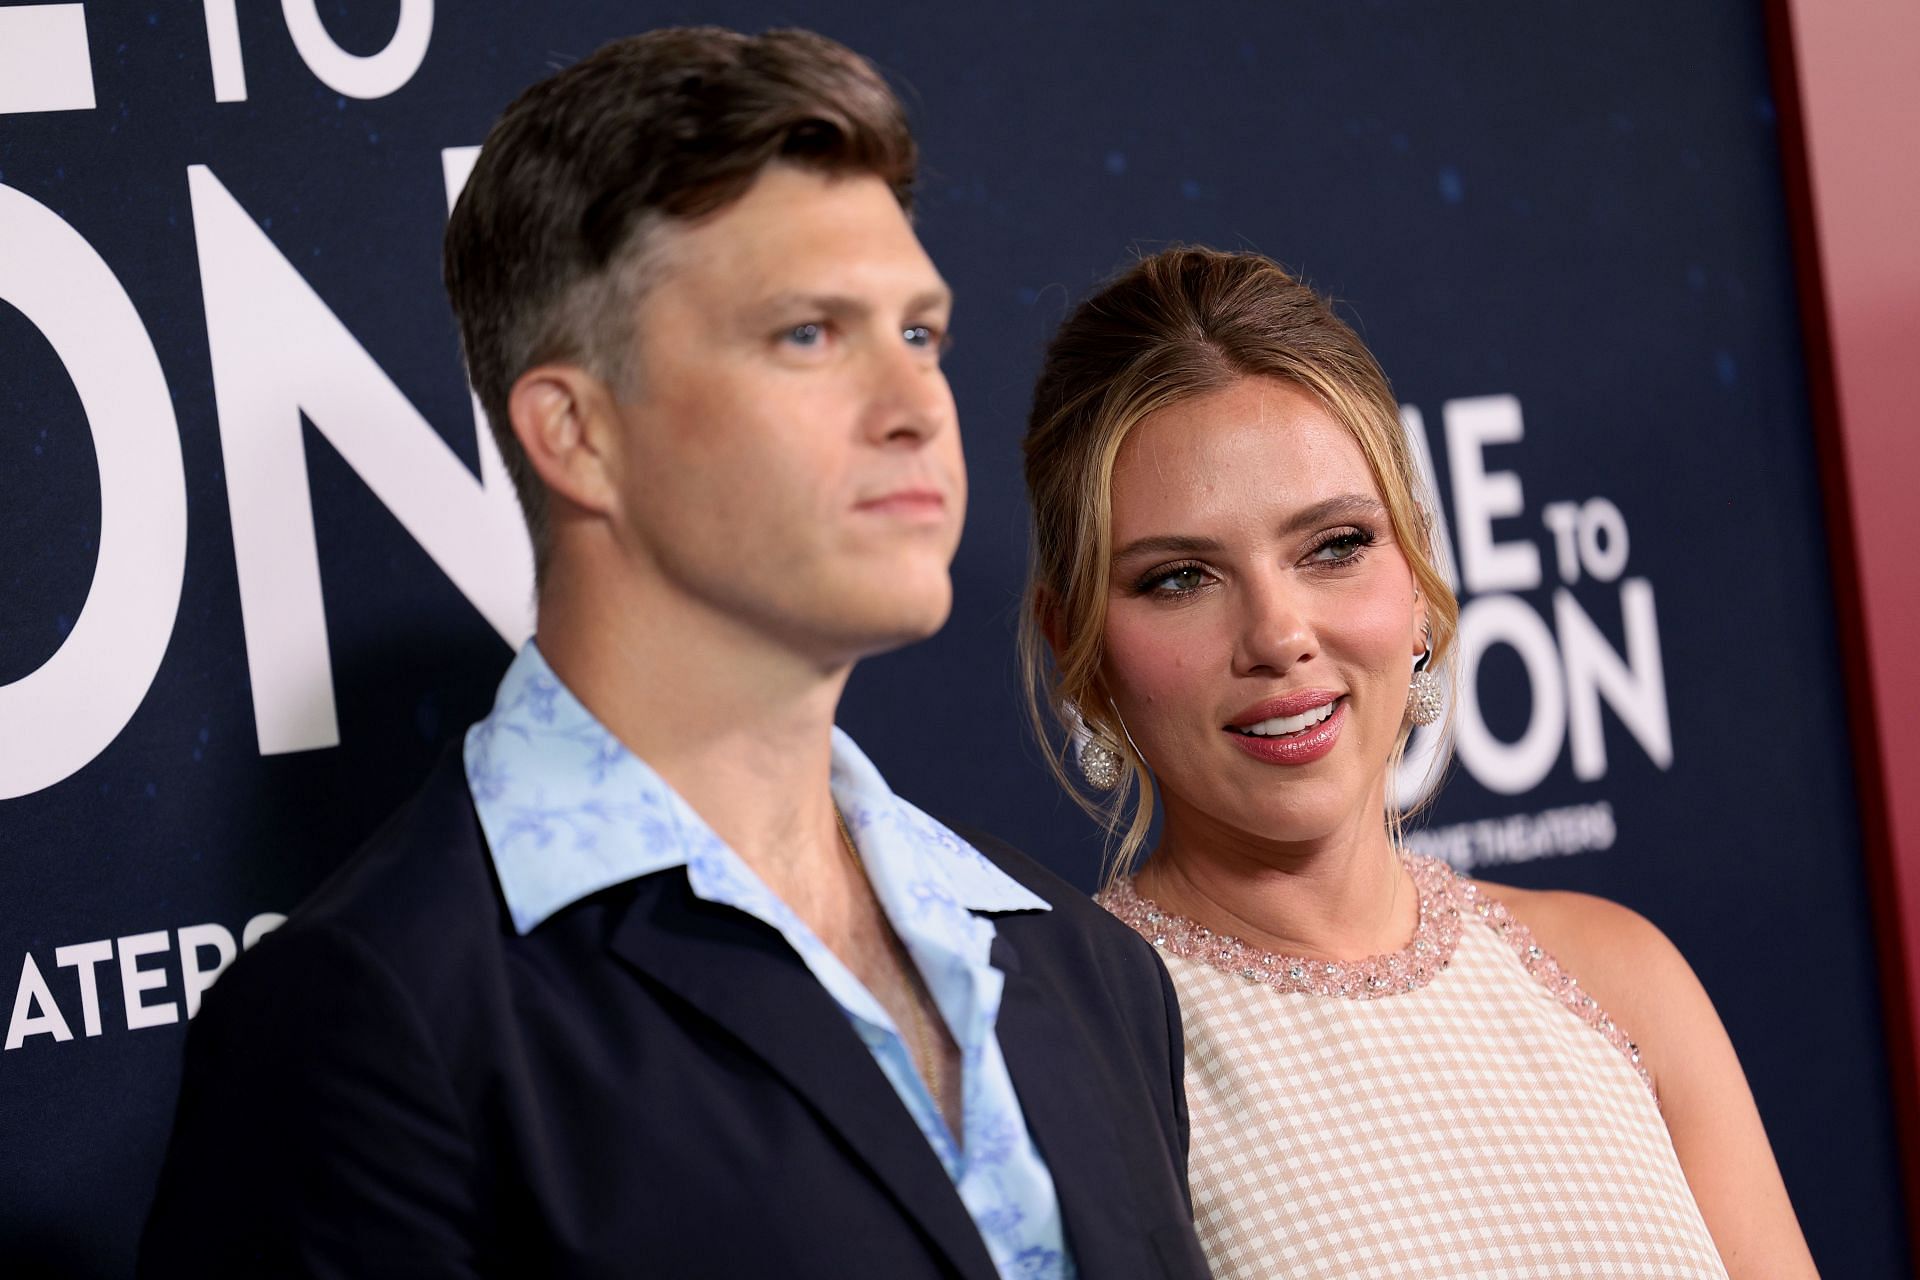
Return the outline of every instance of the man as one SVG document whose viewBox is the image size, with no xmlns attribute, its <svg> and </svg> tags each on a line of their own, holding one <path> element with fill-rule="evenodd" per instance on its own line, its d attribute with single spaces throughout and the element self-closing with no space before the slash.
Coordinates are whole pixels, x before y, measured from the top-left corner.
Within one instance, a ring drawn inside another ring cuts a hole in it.
<svg viewBox="0 0 1920 1280">
<path fill-rule="evenodd" d="M 1138 939 L 1018 853 L 985 839 L 972 846 L 894 795 L 832 718 L 855 661 L 927 636 L 944 622 L 966 487 L 953 404 L 939 361 L 951 298 L 906 219 L 916 151 L 898 102 L 866 62 L 818 35 L 667 30 L 617 43 L 524 93 L 493 130 L 448 227 L 446 271 L 470 369 L 528 514 L 539 571 L 539 630 L 503 679 L 495 707 L 395 820 L 211 992 L 190 1039 L 183 1100 L 141 1260 L 148 1274 L 1120 1277 L 1205 1274 L 1188 1219 L 1179 1019 L 1163 971 Z"/>
</svg>

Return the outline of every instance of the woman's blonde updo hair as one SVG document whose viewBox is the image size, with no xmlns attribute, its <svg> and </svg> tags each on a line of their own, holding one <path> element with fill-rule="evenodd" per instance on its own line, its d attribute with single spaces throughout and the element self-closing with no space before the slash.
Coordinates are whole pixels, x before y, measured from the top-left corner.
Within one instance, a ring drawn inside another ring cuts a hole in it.
<svg viewBox="0 0 1920 1280">
<path fill-rule="evenodd" d="M 1033 522 L 1032 550 L 1019 642 L 1029 713 L 1052 770 L 1063 787 L 1118 840 L 1112 871 L 1130 868 L 1151 827 L 1154 800 L 1144 765 L 1131 747 L 1102 680 L 1103 646 L 1111 562 L 1111 481 L 1116 458 L 1130 430 L 1153 412 L 1254 376 L 1281 378 L 1314 395 L 1353 436 L 1365 457 L 1428 613 L 1436 667 L 1444 668 L 1457 632 L 1458 602 L 1434 562 L 1422 482 L 1390 386 L 1369 350 L 1323 298 L 1264 255 L 1175 247 L 1140 261 L 1080 305 L 1062 325 L 1048 348 L 1023 447 Z M 1123 764 L 1121 785 L 1098 799 L 1074 783 L 1067 756 L 1081 720 L 1099 743 L 1117 752 Z M 1404 727 L 1388 764 L 1390 778 L 1405 748 L 1409 727 Z M 1384 819 L 1397 838 L 1400 813 L 1391 804 Z"/>
</svg>

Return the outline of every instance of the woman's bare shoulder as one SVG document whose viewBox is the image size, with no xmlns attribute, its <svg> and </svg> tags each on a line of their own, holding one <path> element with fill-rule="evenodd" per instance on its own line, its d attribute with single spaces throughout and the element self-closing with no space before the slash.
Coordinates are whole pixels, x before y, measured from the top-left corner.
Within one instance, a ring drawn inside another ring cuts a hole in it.
<svg viewBox="0 0 1920 1280">
<path fill-rule="evenodd" d="M 1480 892 L 1500 903 L 1617 1021 L 1634 1032 L 1650 1034 L 1678 1009 L 1705 997 L 1697 979 L 1679 951 L 1661 930 L 1636 911 L 1605 898 L 1578 892 L 1524 889 L 1495 882 L 1475 880 Z"/>
</svg>

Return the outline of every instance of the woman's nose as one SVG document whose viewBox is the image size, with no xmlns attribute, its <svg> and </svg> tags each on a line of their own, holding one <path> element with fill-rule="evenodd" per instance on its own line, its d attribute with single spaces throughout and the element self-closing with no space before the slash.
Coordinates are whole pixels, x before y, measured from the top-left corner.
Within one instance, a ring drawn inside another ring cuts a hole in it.
<svg viewBox="0 0 1920 1280">
<path fill-rule="evenodd" d="M 1311 660 L 1317 652 L 1317 638 L 1307 610 L 1284 581 L 1272 577 L 1249 582 L 1242 594 L 1239 633 L 1236 641 L 1235 674 L 1250 675 L 1265 674 L 1284 675 L 1300 662 Z"/>
</svg>

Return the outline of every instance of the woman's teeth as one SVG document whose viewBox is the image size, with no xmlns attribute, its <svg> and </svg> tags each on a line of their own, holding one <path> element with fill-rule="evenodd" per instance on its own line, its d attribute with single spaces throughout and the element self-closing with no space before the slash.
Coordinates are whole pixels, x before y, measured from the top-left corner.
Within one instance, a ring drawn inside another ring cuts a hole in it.
<svg viewBox="0 0 1920 1280">
<path fill-rule="evenodd" d="M 1337 699 L 1296 716 L 1274 718 L 1235 729 L 1244 735 L 1268 737 L 1289 735 L 1300 732 L 1324 721 L 1332 714 L 1338 701 Z"/>
</svg>

